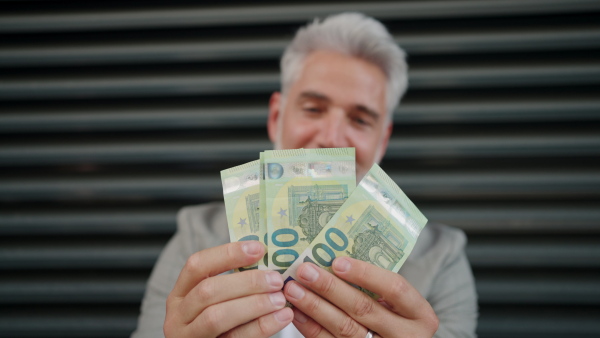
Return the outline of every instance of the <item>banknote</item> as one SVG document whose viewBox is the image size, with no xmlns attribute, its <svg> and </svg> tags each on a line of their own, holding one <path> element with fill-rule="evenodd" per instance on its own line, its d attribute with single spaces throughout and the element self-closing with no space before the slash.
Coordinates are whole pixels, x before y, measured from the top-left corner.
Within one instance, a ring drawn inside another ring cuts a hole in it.
<svg viewBox="0 0 600 338">
<path fill-rule="evenodd" d="M 283 273 L 315 238 L 346 200 L 356 186 L 355 169 L 355 155 L 354 148 L 330 148 L 326 149 L 301 149 L 265 151 L 263 155 L 265 175 L 265 215 L 267 223 L 268 243 L 268 269 Z"/>
<path fill-rule="evenodd" d="M 221 171 L 221 175 L 230 239 L 231 242 L 250 240 L 257 240 L 264 243 L 263 237 L 260 236 L 260 225 L 259 214 L 260 192 L 259 186 L 260 168 L 260 162 L 257 160 L 245 164 Z M 244 268 L 236 269 L 236 271 L 242 271 L 250 269 L 255 269 L 259 267 L 255 264 Z"/>
<path fill-rule="evenodd" d="M 266 209 L 266 194 L 265 179 L 264 152 L 260 152 L 259 156 L 260 168 L 260 181 L 259 186 L 260 194 L 259 217 L 259 235 L 262 240 L 261 240 L 267 247 L 267 251 L 264 256 L 262 260 L 258 264 L 258 268 L 261 270 L 268 270 L 268 259 L 269 255 L 268 250 L 268 236 L 267 232 Z"/>
<path fill-rule="evenodd" d="M 419 234 L 427 222 L 425 217 L 394 182 L 376 163 L 359 184 L 351 195 L 320 233 L 300 255 L 296 261 L 283 274 L 284 281 L 295 280 L 297 267 L 304 262 L 311 262 L 331 272 L 331 266 L 334 259 L 343 256 L 350 257 L 364 261 L 394 272 L 398 271 L 412 250 Z M 368 294 L 375 296 L 372 292 L 362 289 Z"/>
</svg>

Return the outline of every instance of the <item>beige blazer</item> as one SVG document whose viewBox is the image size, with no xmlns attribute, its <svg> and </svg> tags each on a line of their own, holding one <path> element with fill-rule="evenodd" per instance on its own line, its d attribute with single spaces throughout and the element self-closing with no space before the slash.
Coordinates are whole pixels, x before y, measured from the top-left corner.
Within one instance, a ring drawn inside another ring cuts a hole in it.
<svg viewBox="0 0 600 338">
<path fill-rule="evenodd" d="M 466 242 L 466 237 L 462 231 L 442 224 L 429 222 L 420 235 L 413 251 L 399 272 L 405 278 L 423 295 L 432 306 L 440 321 L 440 325 L 435 337 L 476 337 L 475 332 L 478 313 L 477 306 L 477 299 L 474 280 L 464 249 Z M 224 204 L 216 202 L 202 205 L 185 207 L 178 214 L 178 223 L 177 230 L 162 252 L 150 276 L 142 304 L 137 328 L 131 337 L 164 337 L 162 326 L 165 318 L 166 299 L 173 287 L 181 270 L 190 255 L 198 251 L 229 242 L 229 237 Z M 280 333 L 274 337 L 283 338 Z"/>
</svg>

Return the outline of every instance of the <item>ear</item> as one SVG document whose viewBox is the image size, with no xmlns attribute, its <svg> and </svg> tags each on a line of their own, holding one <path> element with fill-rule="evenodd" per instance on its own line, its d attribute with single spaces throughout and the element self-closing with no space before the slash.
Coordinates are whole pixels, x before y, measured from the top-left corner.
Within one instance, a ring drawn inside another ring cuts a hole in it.
<svg viewBox="0 0 600 338">
<path fill-rule="evenodd" d="M 280 111 L 284 107 L 281 107 L 282 100 L 281 99 L 281 92 L 274 92 L 271 96 L 269 102 L 269 114 L 267 124 L 269 138 L 271 142 L 275 144 L 277 140 L 279 124 L 278 121 L 281 115 Z"/>
<path fill-rule="evenodd" d="M 393 129 L 393 121 L 389 121 L 387 127 L 385 127 L 382 137 L 382 140 L 379 145 L 379 151 L 378 153 L 380 158 L 376 159 L 376 163 L 380 163 L 380 162 L 383 158 L 386 152 Z"/>
</svg>

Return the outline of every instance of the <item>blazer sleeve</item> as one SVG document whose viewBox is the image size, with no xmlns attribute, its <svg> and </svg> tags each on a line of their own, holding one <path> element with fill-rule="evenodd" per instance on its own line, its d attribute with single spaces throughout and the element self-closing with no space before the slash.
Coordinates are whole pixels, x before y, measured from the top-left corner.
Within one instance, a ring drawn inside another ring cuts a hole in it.
<svg viewBox="0 0 600 338">
<path fill-rule="evenodd" d="M 442 236 L 453 238 L 450 245 L 446 247 L 446 253 L 441 262 L 439 271 L 433 279 L 428 299 L 440 321 L 439 327 L 435 337 L 476 337 L 476 331 L 478 311 L 477 297 L 474 278 L 465 251 L 466 237 L 462 231 L 454 228 L 446 227 Z"/>
<path fill-rule="evenodd" d="M 192 254 L 203 249 L 221 244 L 227 241 L 227 226 L 224 214 L 223 204 L 214 203 L 205 205 L 186 207 L 180 210 L 177 216 L 177 230 L 161 253 L 151 273 L 142 302 L 137 329 L 133 332 L 131 337 L 164 337 L 163 328 L 166 312 L 166 299 L 173 288 L 179 275 L 187 260 Z"/>
</svg>

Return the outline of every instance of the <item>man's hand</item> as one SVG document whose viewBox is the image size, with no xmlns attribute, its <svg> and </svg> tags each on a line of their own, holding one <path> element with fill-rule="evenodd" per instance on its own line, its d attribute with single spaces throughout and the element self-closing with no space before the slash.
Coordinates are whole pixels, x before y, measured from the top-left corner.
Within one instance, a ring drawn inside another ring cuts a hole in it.
<svg viewBox="0 0 600 338">
<path fill-rule="evenodd" d="M 334 259 L 333 266 L 334 275 L 310 263 L 304 263 L 298 268 L 297 273 L 300 283 L 293 281 L 287 283 L 284 289 L 285 296 L 294 306 L 294 324 L 305 337 L 349 337 L 364 338 L 369 330 L 375 331 L 375 337 L 432 337 L 438 327 L 439 321 L 429 303 L 400 275 L 361 261 L 345 257 Z M 346 283 L 344 280 L 367 289 L 382 297 L 377 301 Z"/>
<path fill-rule="evenodd" d="M 264 246 L 255 240 L 227 244 L 197 252 L 189 258 L 179 276 L 174 288 L 168 296 L 164 332 L 166 337 L 269 337 L 282 329 L 292 321 L 293 314 L 291 309 L 285 307 L 285 299 L 281 291 L 283 283 L 280 273 L 275 272 L 252 270 L 226 275 L 218 275 L 232 269 L 250 265 L 262 259 L 265 252 Z"/>
</svg>

